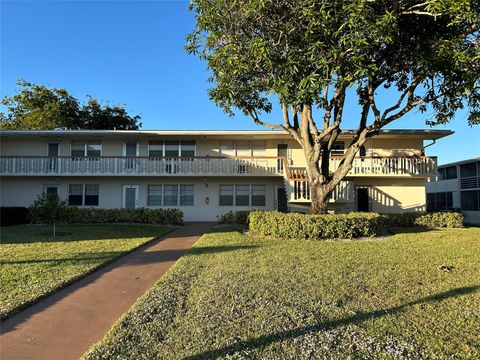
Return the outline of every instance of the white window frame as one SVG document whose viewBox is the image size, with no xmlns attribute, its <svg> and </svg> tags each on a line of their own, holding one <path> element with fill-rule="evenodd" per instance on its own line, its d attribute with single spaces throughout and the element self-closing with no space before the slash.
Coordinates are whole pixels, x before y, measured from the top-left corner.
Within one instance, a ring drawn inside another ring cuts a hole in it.
<svg viewBox="0 0 480 360">
<path fill-rule="evenodd" d="M 92 183 L 85 183 L 81 184 L 73 183 L 69 183 L 67 186 L 67 201 L 69 204 L 69 198 L 71 194 L 70 191 L 70 185 L 81 185 L 82 187 L 82 204 L 80 205 L 72 205 L 70 206 L 85 207 L 99 207 L 100 205 L 100 184 Z M 98 204 L 96 205 L 87 205 L 85 204 L 86 190 L 86 185 L 97 185 L 98 189 Z M 58 195 L 58 191 L 57 189 L 57 193 Z"/>
<path fill-rule="evenodd" d="M 87 153 L 88 145 L 89 142 L 96 142 L 100 144 L 100 153 L 99 157 L 103 156 L 103 144 L 101 140 L 74 140 L 70 141 L 70 147 L 69 156 L 72 157 L 79 157 L 77 156 L 72 156 L 72 143 L 75 142 L 83 142 L 84 152 L 83 157 L 87 157 Z"/>
</svg>

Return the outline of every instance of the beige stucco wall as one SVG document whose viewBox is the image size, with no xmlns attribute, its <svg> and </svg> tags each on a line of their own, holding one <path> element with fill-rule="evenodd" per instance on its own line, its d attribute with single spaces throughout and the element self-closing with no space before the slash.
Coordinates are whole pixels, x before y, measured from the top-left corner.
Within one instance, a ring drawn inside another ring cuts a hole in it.
<svg viewBox="0 0 480 360">
<path fill-rule="evenodd" d="M 47 144 L 50 142 L 58 142 L 60 145 L 60 154 L 63 156 L 70 156 L 70 149 L 71 139 L 65 139 L 53 137 L 45 137 L 47 138 L 27 139 L 1 138 L 0 151 L 3 156 L 43 156 L 47 155 Z M 420 155 L 423 143 L 422 139 L 412 139 L 404 137 L 397 139 L 389 139 L 375 138 L 370 140 L 365 144 L 367 155 L 380 156 L 410 156 L 414 154 Z M 148 156 L 148 147 L 149 139 L 144 138 L 140 139 L 130 138 L 107 138 L 91 137 L 77 140 L 101 140 L 102 144 L 102 156 L 123 156 L 124 142 L 137 140 L 139 144 L 139 156 Z M 266 156 L 277 156 L 277 144 L 288 144 L 290 157 L 292 166 L 300 167 L 305 165 L 304 155 L 303 151 L 298 143 L 292 139 L 267 139 L 263 141 L 266 145 Z M 196 152 L 197 156 L 220 156 L 219 150 L 222 139 L 215 139 L 202 137 L 198 138 L 189 138 L 196 141 Z M 250 140 L 244 138 L 235 140 L 232 139 L 223 141 L 230 141 L 248 143 L 263 142 L 260 140 Z M 186 137 L 170 138 L 169 139 L 175 140 L 188 139 Z M 348 147 L 349 140 L 342 140 Z M 161 138 L 151 138 L 158 140 Z"/>
<path fill-rule="evenodd" d="M 160 178 L 156 177 L 150 178 L 104 178 L 87 177 L 81 178 L 74 177 L 70 178 L 8 178 L 1 178 L 0 187 L 1 206 L 29 206 L 33 202 L 37 195 L 43 192 L 44 185 L 59 184 L 59 197 L 65 200 L 68 196 L 68 184 L 99 184 L 99 207 L 106 208 L 122 208 L 122 193 L 123 185 L 139 185 L 139 207 L 147 207 L 148 184 L 194 184 L 194 206 L 180 206 L 174 207 L 183 210 L 185 221 L 217 221 L 218 216 L 231 210 L 243 210 L 252 209 L 258 207 L 230 206 L 219 206 L 219 184 L 266 184 L 266 206 L 258 209 L 272 210 L 276 207 L 275 198 L 276 186 L 282 186 L 281 178 L 209 178 L 205 180 L 201 178 Z M 208 196 L 209 204 L 205 203 Z"/>
</svg>

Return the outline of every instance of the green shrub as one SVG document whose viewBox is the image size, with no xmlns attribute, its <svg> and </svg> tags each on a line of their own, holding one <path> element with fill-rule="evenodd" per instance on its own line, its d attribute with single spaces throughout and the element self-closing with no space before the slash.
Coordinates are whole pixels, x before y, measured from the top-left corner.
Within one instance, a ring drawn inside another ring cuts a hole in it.
<svg viewBox="0 0 480 360">
<path fill-rule="evenodd" d="M 461 212 L 435 212 L 431 213 L 420 214 L 415 221 L 415 225 L 420 226 L 431 228 L 459 228 L 463 227 L 463 223 L 464 217 Z"/>
<path fill-rule="evenodd" d="M 240 211 L 232 212 L 234 211 L 230 211 L 220 216 L 219 223 L 224 224 L 233 224 L 248 225 L 249 213 L 250 215 L 251 211 Z"/>
<path fill-rule="evenodd" d="M 408 213 L 388 214 L 381 214 L 381 221 L 383 227 L 403 227 L 418 226 L 430 228 L 459 228 L 463 226 L 463 214 L 460 212 L 435 212 L 431 213 L 421 212 L 406 212 Z"/>
<path fill-rule="evenodd" d="M 0 225 L 3 226 L 26 224 L 28 221 L 29 213 L 29 209 L 25 207 L 0 207 Z"/>
<path fill-rule="evenodd" d="M 162 224 L 181 225 L 183 222 L 183 212 L 177 209 L 151 209 L 147 208 L 125 209 L 81 208 L 71 207 L 68 216 L 64 221 L 71 224 L 80 223 L 134 223 L 157 224 Z M 32 222 L 40 222 L 39 219 L 32 216 Z"/>
<path fill-rule="evenodd" d="M 294 213 L 290 213 L 286 214 L 275 211 L 255 211 L 250 213 L 249 218 L 249 230 L 253 233 L 257 235 L 299 239 L 326 239 L 367 237 L 374 236 L 379 232 L 381 215 L 374 213 L 360 213 L 338 214 L 313 215 Z"/>
</svg>

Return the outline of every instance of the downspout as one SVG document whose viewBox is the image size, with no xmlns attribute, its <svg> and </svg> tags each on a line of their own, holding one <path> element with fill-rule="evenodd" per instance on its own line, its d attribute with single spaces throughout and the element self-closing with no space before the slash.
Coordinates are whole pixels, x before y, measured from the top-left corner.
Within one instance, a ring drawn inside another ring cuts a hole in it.
<svg viewBox="0 0 480 360">
<path fill-rule="evenodd" d="M 425 148 L 426 148 L 435 144 L 436 142 L 436 140 L 434 139 L 432 140 L 433 142 L 427 145 L 422 147 L 422 156 L 425 156 Z"/>
</svg>

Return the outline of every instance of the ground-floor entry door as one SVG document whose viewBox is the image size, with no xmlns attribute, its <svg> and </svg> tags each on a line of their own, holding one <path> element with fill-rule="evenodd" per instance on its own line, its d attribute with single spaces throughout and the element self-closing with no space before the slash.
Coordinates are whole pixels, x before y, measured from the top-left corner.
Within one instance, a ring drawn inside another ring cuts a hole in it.
<svg viewBox="0 0 480 360">
<path fill-rule="evenodd" d="M 356 190 L 357 207 L 357 211 L 362 212 L 367 212 L 370 210 L 369 207 L 369 191 L 368 187 L 358 187 Z"/>
<path fill-rule="evenodd" d="M 122 203 L 123 208 L 137 208 L 138 206 L 138 190 L 139 186 L 137 185 L 124 185 L 123 188 L 123 194 L 122 198 L 123 204 Z"/>
<path fill-rule="evenodd" d="M 288 210 L 288 203 L 286 189 L 283 187 L 277 187 L 277 210 L 281 212 L 287 212 Z"/>
</svg>

